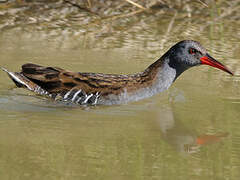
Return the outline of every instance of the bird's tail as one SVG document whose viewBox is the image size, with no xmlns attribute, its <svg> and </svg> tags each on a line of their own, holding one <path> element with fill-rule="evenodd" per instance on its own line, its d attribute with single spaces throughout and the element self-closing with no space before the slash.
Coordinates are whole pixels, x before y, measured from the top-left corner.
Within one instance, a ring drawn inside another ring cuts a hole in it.
<svg viewBox="0 0 240 180">
<path fill-rule="evenodd" d="M 43 95 L 49 95 L 49 93 L 36 84 L 30 80 L 20 72 L 13 72 L 9 71 L 6 69 L 2 67 L 0 67 L 3 71 L 7 73 L 8 75 L 16 85 L 18 87 L 23 87 L 29 89 L 29 90 L 37 93 Z"/>
<path fill-rule="evenodd" d="M 28 88 L 28 85 L 25 77 L 19 73 L 17 72 L 11 72 L 6 69 L 7 68 L 0 67 L 3 71 L 7 73 L 8 75 L 16 85 L 18 87 L 24 87 Z M 30 88 L 29 88 L 30 90 L 32 89 Z"/>
</svg>

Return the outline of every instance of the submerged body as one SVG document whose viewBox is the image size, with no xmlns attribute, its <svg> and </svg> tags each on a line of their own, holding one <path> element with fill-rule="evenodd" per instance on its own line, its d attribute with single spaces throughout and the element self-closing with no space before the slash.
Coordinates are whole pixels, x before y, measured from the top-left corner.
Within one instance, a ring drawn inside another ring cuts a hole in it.
<svg viewBox="0 0 240 180">
<path fill-rule="evenodd" d="M 3 68 L 18 87 L 24 87 L 39 94 L 49 96 L 55 100 L 59 100 L 71 102 L 78 104 L 88 104 L 92 105 L 99 104 L 115 104 L 126 103 L 130 101 L 134 101 L 148 97 L 168 89 L 181 73 L 191 67 L 202 64 L 207 64 L 211 66 L 216 67 L 232 74 L 226 67 L 209 56 L 204 48 L 196 41 L 185 40 L 178 43 L 171 48 L 164 55 L 142 72 L 130 75 L 101 74 L 99 73 L 85 73 L 68 71 L 55 67 L 45 67 L 33 64 L 23 64 L 21 72 L 10 72 Z"/>
</svg>

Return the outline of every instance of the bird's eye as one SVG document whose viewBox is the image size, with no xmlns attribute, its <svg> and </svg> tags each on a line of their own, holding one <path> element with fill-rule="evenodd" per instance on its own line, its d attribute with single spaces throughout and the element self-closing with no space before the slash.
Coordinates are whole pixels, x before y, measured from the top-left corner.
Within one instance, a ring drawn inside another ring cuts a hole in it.
<svg viewBox="0 0 240 180">
<path fill-rule="evenodd" d="M 194 55 L 195 54 L 197 53 L 197 50 L 193 48 L 190 48 L 189 51 L 189 53 Z"/>
</svg>

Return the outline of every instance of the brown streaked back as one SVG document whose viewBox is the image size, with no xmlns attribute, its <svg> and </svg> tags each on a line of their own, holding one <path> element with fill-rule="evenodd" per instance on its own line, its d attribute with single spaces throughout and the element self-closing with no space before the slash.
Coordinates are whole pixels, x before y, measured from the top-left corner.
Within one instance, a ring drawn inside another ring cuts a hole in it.
<svg viewBox="0 0 240 180">
<path fill-rule="evenodd" d="M 147 80 L 147 76 L 142 73 L 131 75 L 120 75 L 110 74 L 92 73 L 88 73 L 72 72 L 64 70 L 60 68 L 54 67 L 45 67 L 38 65 L 28 63 L 23 65 L 21 73 L 25 76 L 30 80 L 38 85 L 42 88 L 50 93 L 59 94 L 57 93 L 67 92 L 74 88 L 75 89 L 80 89 L 88 93 L 94 93 L 99 92 L 103 96 L 110 94 L 118 94 L 122 92 L 124 88 L 126 88 L 131 91 L 136 89 L 138 84 L 144 84 Z"/>
</svg>

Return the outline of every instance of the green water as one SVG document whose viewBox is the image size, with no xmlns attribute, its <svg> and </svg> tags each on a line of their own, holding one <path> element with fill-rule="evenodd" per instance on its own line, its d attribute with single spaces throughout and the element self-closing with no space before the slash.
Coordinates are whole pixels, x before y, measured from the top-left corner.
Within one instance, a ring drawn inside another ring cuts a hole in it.
<svg viewBox="0 0 240 180">
<path fill-rule="evenodd" d="M 185 39 L 192 39 L 200 41 L 209 51 L 211 55 L 226 65 L 235 72 L 236 76 L 232 77 L 222 71 L 204 66 L 193 68 L 187 71 L 166 91 L 153 97 L 136 102 L 116 106 L 74 107 L 63 105 L 35 95 L 22 89 L 16 89 L 5 73 L 0 72 L 0 179 L 29 180 L 41 179 L 54 180 L 64 179 L 105 180 L 109 179 L 120 180 L 158 179 L 181 180 L 191 179 L 198 180 L 215 179 L 219 180 L 224 179 L 238 180 L 240 176 L 240 85 L 239 81 L 240 63 L 239 23 L 230 23 L 227 18 L 213 26 L 209 26 L 200 31 L 199 26 L 189 23 L 183 25 L 176 20 L 170 29 L 169 23 L 172 19 L 172 14 L 163 18 L 158 18 L 153 21 L 145 22 L 144 26 L 137 24 L 124 31 L 104 37 L 90 34 L 76 34 L 72 33 L 60 34 L 54 31 L 46 32 L 28 30 L 24 27 L 7 30 L 0 33 L 0 64 L 10 70 L 15 71 L 19 70 L 22 64 L 29 62 L 52 66 L 56 66 L 75 71 L 111 73 L 131 73 L 141 71 L 152 63 L 177 41 Z"/>
</svg>

